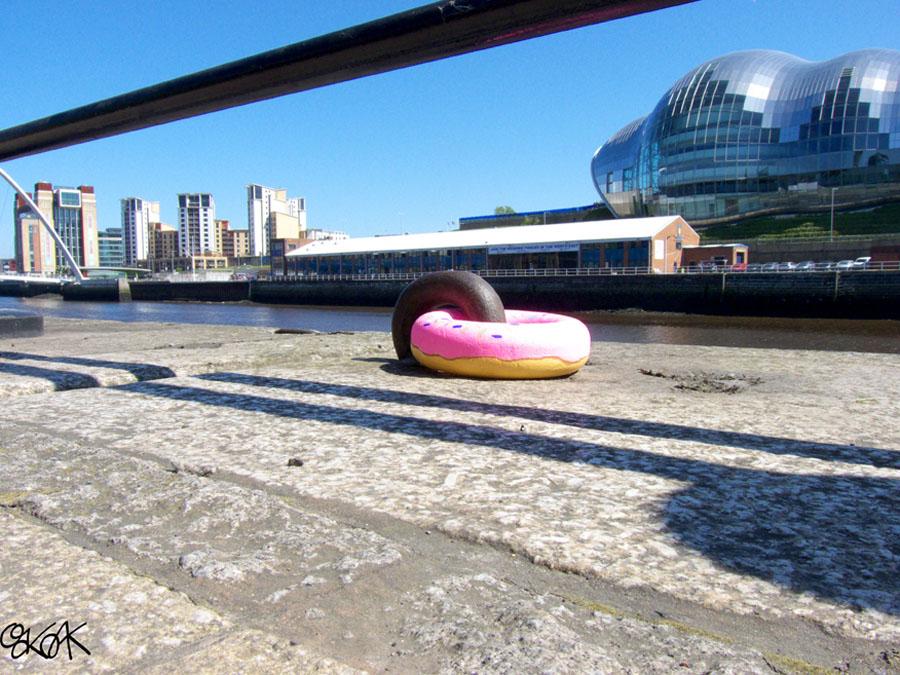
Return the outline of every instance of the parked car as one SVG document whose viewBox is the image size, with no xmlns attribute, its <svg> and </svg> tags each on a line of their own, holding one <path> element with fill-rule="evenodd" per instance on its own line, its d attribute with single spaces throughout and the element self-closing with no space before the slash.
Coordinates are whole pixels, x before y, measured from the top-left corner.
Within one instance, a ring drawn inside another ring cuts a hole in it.
<svg viewBox="0 0 900 675">
<path fill-rule="evenodd" d="M 759 263 L 748 263 L 745 267 L 745 272 L 758 272 L 762 271 L 763 265 Z"/>
<path fill-rule="evenodd" d="M 836 263 L 835 268 L 837 270 L 850 270 L 854 268 L 854 260 L 843 260 Z"/>
<path fill-rule="evenodd" d="M 778 271 L 792 271 L 796 269 L 796 264 L 788 261 L 789 262 L 784 262 L 778 263 L 778 268 L 777 266 Z"/>
<path fill-rule="evenodd" d="M 779 267 L 779 263 L 775 262 L 769 262 L 771 263 L 766 263 L 762 265 L 761 271 L 765 272 L 769 272 L 778 271 Z"/>
<path fill-rule="evenodd" d="M 808 261 L 803 261 L 797 264 L 794 269 L 797 271 L 812 271 L 816 269 L 816 265 L 815 261 L 807 260 Z"/>
<path fill-rule="evenodd" d="M 871 257 L 869 256 L 857 257 L 853 262 L 853 269 L 866 269 L 871 261 Z"/>
<path fill-rule="evenodd" d="M 819 271 L 826 271 L 831 270 L 835 268 L 835 263 L 832 261 L 825 261 L 816 263 L 815 269 Z"/>
</svg>

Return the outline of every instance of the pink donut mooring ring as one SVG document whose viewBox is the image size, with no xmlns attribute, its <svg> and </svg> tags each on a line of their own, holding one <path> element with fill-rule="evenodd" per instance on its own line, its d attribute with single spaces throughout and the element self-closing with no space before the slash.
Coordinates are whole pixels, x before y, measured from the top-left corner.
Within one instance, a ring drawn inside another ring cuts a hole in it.
<svg viewBox="0 0 900 675">
<path fill-rule="evenodd" d="M 464 313 L 451 309 L 430 311 L 420 316 L 413 324 L 411 334 L 411 351 L 418 362 L 431 369 L 465 376 L 504 379 L 534 379 L 560 377 L 572 374 L 585 364 L 589 356 L 591 343 L 587 327 L 578 319 L 556 314 L 505 309 L 506 322 L 484 322 L 467 320 Z"/>
</svg>

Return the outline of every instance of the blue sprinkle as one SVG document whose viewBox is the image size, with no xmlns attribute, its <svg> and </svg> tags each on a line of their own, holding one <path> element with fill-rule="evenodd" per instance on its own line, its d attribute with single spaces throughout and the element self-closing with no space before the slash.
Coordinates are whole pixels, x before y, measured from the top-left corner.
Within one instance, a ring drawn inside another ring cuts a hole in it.
<svg viewBox="0 0 900 675">
<path fill-rule="evenodd" d="M 431 325 L 431 324 L 429 321 L 428 323 L 424 323 L 423 326 L 423 327 L 427 327 Z"/>
<path fill-rule="evenodd" d="M 496 334 L 491 335 L 492 338 L 498 338 L 496 339 L 502 338 L 502 335 Z"/>
<path fill-rule="evenodd" d="M 461 328 L 462 326 L 462 324 L 456 324 L 451 327 L 453 328 Z"/>
</svg>

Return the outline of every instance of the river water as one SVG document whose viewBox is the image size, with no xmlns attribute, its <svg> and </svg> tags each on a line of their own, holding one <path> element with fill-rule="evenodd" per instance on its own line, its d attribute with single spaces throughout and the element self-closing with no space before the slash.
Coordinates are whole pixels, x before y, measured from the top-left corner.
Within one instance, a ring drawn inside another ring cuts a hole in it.
<svg viewBox="0 0 900 675">
<path fill-rule="evenodd" d="M 900 353 L 900 321 L 889 321 L 707 316 L 626 311 L 622 312 L 590 312 L 575 315 L 588 325 L 594 341 L 732 346 L 737 347 Z M 36 298 L 20 298 L 0 297 L 0 307 L 32 309 L 46 316 L 103 320 L 244 325 L 261 327 L 310 329 L 320 331 L 390 331 L 391 308 L 362 308 L 262 305 L 250 303 L 199 303 L 153 302 L 113 303 L 63 301 L 58 297 L 44 296 Z"/>
</svg>

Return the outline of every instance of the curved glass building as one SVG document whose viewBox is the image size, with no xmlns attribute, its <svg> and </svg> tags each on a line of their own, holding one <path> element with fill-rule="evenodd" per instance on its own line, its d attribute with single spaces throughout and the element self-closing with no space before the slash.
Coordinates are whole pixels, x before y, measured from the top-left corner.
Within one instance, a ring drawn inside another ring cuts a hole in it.
<svg viewBox="0 0 900 675">
<path fill-rule="evenodd" d="M 649 115 L 624 127 L 595 152 L 591 166 L 594 183 L 605 203 L 618 217 L 681 215 L 693 224 L 704 225 L 758 214 L 809 212 L 837 207 L 874 205 L 900 199 L 900 51 L 875 49 L 853 52 L 825 62 L 810 62 L 783 52 L 756 50 L 732 53 L 702 64 L 677 81 Z"/>
</svg>

